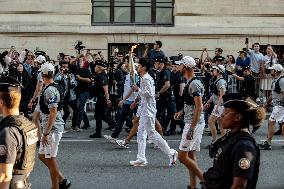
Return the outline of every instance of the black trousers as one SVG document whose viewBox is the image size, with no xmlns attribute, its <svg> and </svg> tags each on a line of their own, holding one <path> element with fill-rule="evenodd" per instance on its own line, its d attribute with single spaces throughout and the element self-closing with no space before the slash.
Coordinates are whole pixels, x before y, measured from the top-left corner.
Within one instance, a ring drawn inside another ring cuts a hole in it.
<svg viewBox="0 0 284 189">
<path fill-rule="evenodd" d="M 175 112 L 176 114 L 176 106 L 174 98 L 170 99 L 161 99 L 157 100 L 156 104 L 157 112 L 156 116 L 157 118 L 160 122 L 161 123 L 164 130 L 165 132 L 167 129 L 168 125 L 170 121 L 173 122 L 175 122 L 174 117 Z M 166 116 L 164 118 L 164 116 L 166 112 Z"/>
<path fill-rule="evenodd" d="M 97 98 L 96 104 L 95 107 L 95 114 L 94 116 L 96 120 L 96 134 L 101 134 L 102 125 L 102 121 L 104 121 L 110 125 L 115 127 L 115 121 L 109 116 L 107 112 L 108 112 L 108 108 L 107 103 L 105 98 Z"/>
</svg>

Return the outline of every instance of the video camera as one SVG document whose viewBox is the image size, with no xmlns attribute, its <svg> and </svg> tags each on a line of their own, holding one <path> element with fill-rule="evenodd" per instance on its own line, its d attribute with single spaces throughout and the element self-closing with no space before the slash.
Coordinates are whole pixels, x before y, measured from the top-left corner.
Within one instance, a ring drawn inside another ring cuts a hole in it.
<svg viewBox="0 0 284 189">
<path fill-rule="evenodd" d="M 87 47 L 83 46 L 83 42 L 79 40 L 78 39 L 75 43 L 75 48 L 78 52 L 79 55 L 82 49 L 83 51 L 83 49 Z"/>
</svg>

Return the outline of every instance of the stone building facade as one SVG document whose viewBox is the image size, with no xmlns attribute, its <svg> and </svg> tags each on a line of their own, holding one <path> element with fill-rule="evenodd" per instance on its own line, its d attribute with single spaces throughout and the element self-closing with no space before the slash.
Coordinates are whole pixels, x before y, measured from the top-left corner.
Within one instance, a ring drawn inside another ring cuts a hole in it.
<svg viewBox="0 0 284 189">
<path fill-rule="evenodd" d="M 252 42 L 260 42 L 261 44 L 284 45 L 284 0 L 252 0 L 248 1 L 244 0 L 177 0 L 173 1 L 173 20 L 172 24 L 167 26 L 159 25 L 147 25 L 125 24 L 121 25 L 113 24 L 98 24 L 94 23 L 94 16 L 93 5 L 100 1 L 92 0 L 0 0 L 0 29 L 1 51 L 6 50 L 12 45 L 18 50 L 25 49 L 35 49 L 36 46 L 44 50 L 54 59 L 59 52 L 65 52 L 68 54 L 74 54 L 74 41 L 81 40 L 87 48 L 92 49 L 94 52 L 99 51 L 106 55 L 110 52 L 110 48 L 109 44 L 146 43 L 150 43 L 160 39 L 163 43 L 163 49 L 167 55 L 175 55 L 181 53 L 195 57 L 198 57 L 204 47 L 208 48 L 211 56 L 216 46 L 224 49 L 224 54 L 231 54 L 236 55 L 238 50 L 243 47 L 247 36 L 251 45 Z"/>
</svg>

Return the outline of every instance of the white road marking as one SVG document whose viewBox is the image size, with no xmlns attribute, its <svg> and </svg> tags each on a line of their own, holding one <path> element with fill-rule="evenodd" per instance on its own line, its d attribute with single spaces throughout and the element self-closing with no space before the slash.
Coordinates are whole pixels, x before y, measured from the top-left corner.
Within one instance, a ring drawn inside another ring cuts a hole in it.
<svg viewBox="0 0 284 189">
<path fill-rule="evenodd" d="M 84 139 L 63 139 L 60 141 L 67 142 L 91 142 L 94 140 Z"/>
<path fill-rule="evenodd" d="M 284 142 L 284 140 L 272 140 L 272 142 Z M 266 141 L 266 139 L 261 139 L 263 140 L 259 140 L 262 141 Z"/>
<path fill-rule="evenodd" d="M 63 139 L 60 141 L 67 142 L 91 142 L 95 140 L 87 139 Z M 284 138 L 283 140 L 279 139 L 275 139 L 277 140 L 272 140 L 272 143 L 282 143 L 280 144 L 284 143 Z M 168 142 L 180 142 L 180 139 L 171 139 L 169 140 L 165 140 Z M 262 142 L 267 140 L 263 139 L 259 141 L 261 141 Z M 136 142 L 136 140 L 131 140 L 131 142 Z"/>
</svg>

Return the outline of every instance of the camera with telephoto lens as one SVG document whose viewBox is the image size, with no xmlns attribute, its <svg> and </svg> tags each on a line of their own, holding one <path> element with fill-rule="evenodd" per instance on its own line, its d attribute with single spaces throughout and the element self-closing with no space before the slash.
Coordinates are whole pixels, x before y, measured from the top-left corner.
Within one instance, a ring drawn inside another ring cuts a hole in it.
<svg viewBox="0 0 284 189">
<path fill-rule="evenodd" d="M 211 63 L 206 63 L 203 65 L 207 68 L 210 68 L 212 66 Z"/>
<path fill-rule="evenodd" d="M 60 69 L 60 71 L 64 74 L 68 74 L 69 73 L 68 69 Z"/>
<path fill-rule="evenodd" d="M 75 49 L 79 52 L 85 48 L 85 46 L 83 46 L 83 42 L 79 40 L 77 40 L 75 44 Z"/>
</svg>

